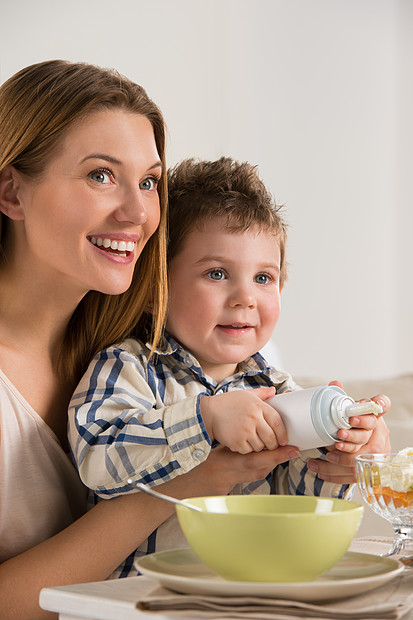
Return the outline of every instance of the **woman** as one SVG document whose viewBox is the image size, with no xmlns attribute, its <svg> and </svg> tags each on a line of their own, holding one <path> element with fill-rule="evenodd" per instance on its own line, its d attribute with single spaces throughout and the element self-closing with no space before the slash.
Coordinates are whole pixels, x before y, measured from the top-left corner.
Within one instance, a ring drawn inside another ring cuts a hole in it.
<svg viewBox="0 0 413 620">
<path fill-rule="evenodd" d="M 165 212 L 166 202 L 164 125 L 161 113 L 142 88 L 116 73 L 85 64 L 49 61 L 23 69 L 0 87 L 0 586 L 1 616 L 9 620 L 51 617 L 37 606 L 41 587 L 105 579 L 174 509 L 168 504 L 139 493 L 100 503 L 84 515 L 85 494 L 67 452 L 66 431 L 68 399 L 92 356 L 103 347 L 124 338 L 139 321 L 150 295 L 154 310 L 154 344 L 161 333 L 165 307 Z M 238 455 L 218 447 L 202 466 L 162 486 L 163 491 L 177 497 L 227 493 L 236 483 L 261 479 L 276 465 L 290 458 L 288 445 L 276 451 Z M 352 477 L 352 460 L 336 464 L 319 462 L 319 476 Z M 383 430 L 374 436 L 380 447 L 386 440 Z"/>
<path fill-rule="evenodd" d="M 163 323 L 166 296 L 165 275 L 165 232 L 166 202 L 165 129 L 161 113 L 142 88 L 116 73 L 85 64 L 51 60 L 23 69 L 0 87 L 0 563 L 1 616 L 10 619 L 50 617 L 38 607 L 39 590 L 46 586 L 104 579 L 174 510 L 167 503 L 139 494 L 103 502 L 85 514 L 85 493 L 67 451 L 66 431 L 68 399 L 91 357 L 101 348 L 126 336 L 138 322 L 151 294 L 155 317 L 154 342 L 158 339 Z M 164 491 L 179 497 L 211 493 L 226 493 L 240 480 L 260 478 L 288 456 L 288 451 L 236 458 L 224 450 L 218 450 L 199 470 L 164 485 Z M 116 531 L 116 544 L 101 544 Z"/>
</svg>

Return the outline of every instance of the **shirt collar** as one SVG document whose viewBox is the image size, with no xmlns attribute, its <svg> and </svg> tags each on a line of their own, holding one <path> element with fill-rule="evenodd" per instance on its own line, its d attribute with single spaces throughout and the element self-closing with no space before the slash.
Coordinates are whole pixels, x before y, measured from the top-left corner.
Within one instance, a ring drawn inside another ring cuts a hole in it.
<svg viewBox="0 0 413 620">
<path fill-rule="evenodd" d="M 168 333 L 165 331 L 158 345 L 153 351 L 161 356 L 172 356 L 184 364 L 188 369 L 192 369 L 197 374 L 204 374 L 198 362 L 194 356 L 184 348 Z M 237 372 L 231 377 L 229 377 L 223 381 L 225 382 L 232 379 L 239 374 L 247 375 L 253 375 L 259 373 L 263 373 L 267 374 L 271 372 L 271 368 L 262 355 L 258 352 L 239 364 Z"/>
</svg>

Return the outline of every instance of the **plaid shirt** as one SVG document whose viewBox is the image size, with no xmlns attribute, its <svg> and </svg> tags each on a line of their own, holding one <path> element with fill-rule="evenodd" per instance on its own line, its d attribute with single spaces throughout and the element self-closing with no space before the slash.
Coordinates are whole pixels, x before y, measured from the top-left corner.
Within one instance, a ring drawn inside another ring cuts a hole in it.
<svg viewBox="0 0 413 620">
<path fill-rule="evenodd" d="M 150 347 L 130 338 L 120 345 L 106 348 L 95 357 L 73 395 L 69 408 L 69 439 L 73 456 L 83 482 L 94 492 L 94 502 L 134 491 L 136 482 L 142 482 L 151 486 L 161 484 L 196 467 L 208 457 L 212 446 L 200 412 L 200 396 L 274 385 L 277 393 L 300 389 L 288 374 L 269 367 L 259 352 L 238 366 L 238 373 L 218 383 L 204 374 L 197 360 L 170 336 L 166 335 L 162 343 L 149 360 Z M 342 497 L 349 496 L 349 486 L 324 482 L 306 467 L 310 458 L 324 458 L 325 449 L 303 451 L 300 457 L 278 466 L 265 480 L 236 485 L 232 494 L 291 494 Z M 148 553 L 187 545 L 174 516 L 161 525 L 125 562 L 115 573 L 114 577 L 137 574 L 133 559 Z"/>
</svg>

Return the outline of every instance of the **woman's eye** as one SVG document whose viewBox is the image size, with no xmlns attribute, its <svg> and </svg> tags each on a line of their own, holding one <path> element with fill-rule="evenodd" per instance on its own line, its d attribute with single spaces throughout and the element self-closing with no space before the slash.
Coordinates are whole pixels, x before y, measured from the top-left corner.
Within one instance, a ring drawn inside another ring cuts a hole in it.
<svg viewBox="0 0 413 620">
<path fill-rule="evenodd" d="M 159 182 L 159 180 L 155 178 L 151 177 L 150 177 L 142 181 L 139 185 L 140 189 L 142 189 L 148 191 L 152 190 L 156 190 Z"/>
<path fill-rule="evenodd" d="M 261 274 L 257 274 L 255 277 L 255 282 L 259 283 L 257 284 L 262 284 L 264 285 L 269 283 L 272 279 L 268 274 L 263 273 Z"/>
<path fill-rule="evenodd" d="M 221 280 L 225 278 L 225 274 L 224 274 L 223 270 L 219 269 L 216 269 L 212 270 L 207 274 L 209 278 L 210 278 L 213 280 Z"/>
<path fill-rule="evenodd" d="M 100 184 L 108 184 L 112 182 L 112 175 L 110 171 L 102 170 L 93 170 L 89 175 L 90 178 L 94 181 Z"/>
</svg>

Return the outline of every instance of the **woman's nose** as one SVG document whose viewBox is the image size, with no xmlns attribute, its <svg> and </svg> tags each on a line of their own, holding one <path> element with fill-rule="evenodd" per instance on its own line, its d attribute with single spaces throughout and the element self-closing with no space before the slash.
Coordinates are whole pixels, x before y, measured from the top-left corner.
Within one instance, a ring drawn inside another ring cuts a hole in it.
<svg viewBox="0 0 413 620">
<path fill-rule="evenodd" d="M 148 218 L 147 208 L 140 188 L 124 191 L 120 205 L 117 208 L 114 214 L 116 220 L 120 222 L 127 222 L 135 224 L 144 224 Z"/>
</svg>

